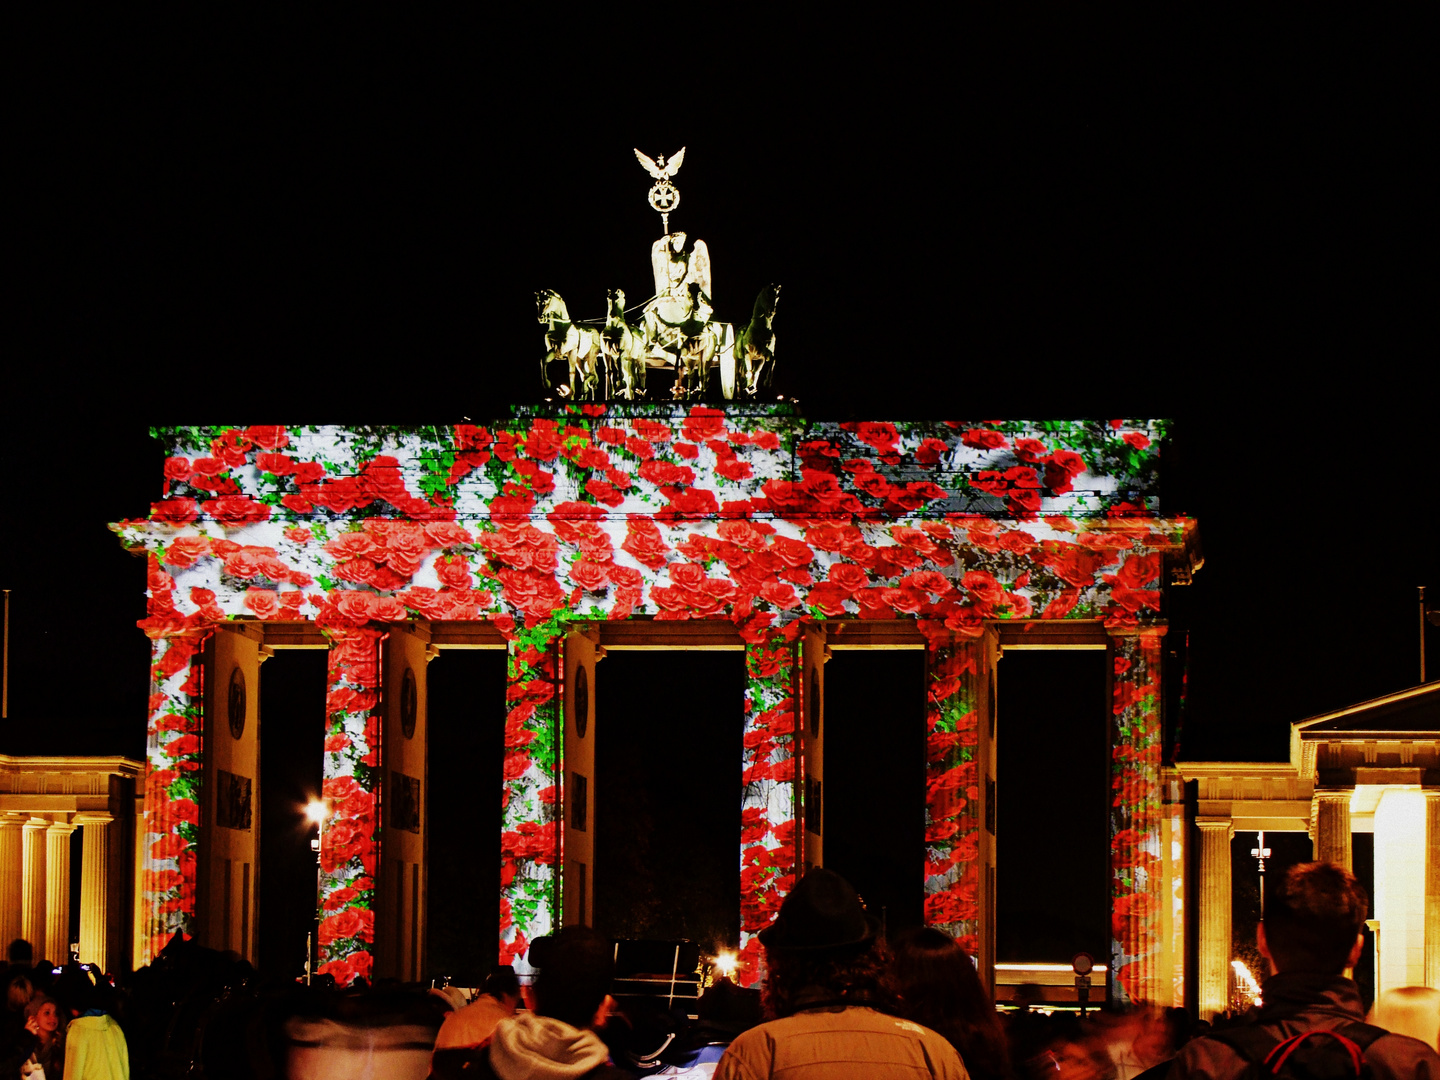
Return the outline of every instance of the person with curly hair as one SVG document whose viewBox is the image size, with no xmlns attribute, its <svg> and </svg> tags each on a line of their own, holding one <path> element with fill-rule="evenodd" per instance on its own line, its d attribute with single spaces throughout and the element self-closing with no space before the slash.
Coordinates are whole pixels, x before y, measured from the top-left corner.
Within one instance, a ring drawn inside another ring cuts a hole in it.
<svg viewBox="0 0 1440 1080">
<path fill-rule="evenodd" d="M 1006 1036 L 993 1003 L 970 958 L 952 936 L 934 927 L 917 927 L 899 933 L 892 944 L 894 977 L 906 1017 L 943 1035 L 957 1051 L 974 1080 L 1006 1080 L 1011 1074 Z"/>
<path fill-rule="evenodd" d="M 877 935 L 878 921 L 866 913 L 852 885 L 833 872 L 817 867 L 806 874 L 785 899 L 775 920 L 758 935 L 765 951 L 766 977 L 761 996 L 770 1020 L 736 1037 L 719 1062 L 713 1080 L 761 1080 L 782 1075 L 786 1080 L 814 1080 L 851 1076 L 877 1080 L 968 1080 L 968 1074 L 954 1048 L 940 1035 L 903 1017 L 891 977 L 889 951 Z"/>
</svg>

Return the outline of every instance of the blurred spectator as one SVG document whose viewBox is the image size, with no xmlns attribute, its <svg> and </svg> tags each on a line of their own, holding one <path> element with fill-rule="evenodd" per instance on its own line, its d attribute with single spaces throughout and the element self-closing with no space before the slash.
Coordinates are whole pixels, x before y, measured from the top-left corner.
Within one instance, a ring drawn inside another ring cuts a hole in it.
<svg viewBox="0 0 1440 1080">
<path fill-rule="evenodd" d="M 422 1080 L 427 1074 L 440 1017 L 434 999 L 425 994 L 402 990 L 385 990 L 337 992 L 298 988 L 282 1011 L 290 1015 L 281 1020 L 283 1072 L 287 1080 L 334 1080 L 359 1076 L 376 1080 Z"/>
<path fill-rule="evenodd" d="M 741 1034 L 728 1048 L 715 1071 L 715 1080 L 756 1080 L 780 1076 L 793 1080 L 841 1076 L 914 1080 L 921 1077 L 967 1078 L 966 1070 L 954 1048 L 935 1032 L 894 1015 L 900 1010 L 890 975 L 888 949 L 877 939 L 878 921 L 865 912 L 853 887 L 834 872 L 817 867 L 806 874 L 785 899 L 775 920 L 758 935 L 765 951 L 767 969 L 764 1000 L 772 1020 Z"/>
<path fill-rule="evenodd" d="M 33 985 L 24 973 L 11 974 L 5 988 L 5 1009 L 0 1018 L 0 1077 L 18 1077 L 20 1068 L 32 1055 L 38 1042 L 36 1035 L 26 1028 L 25 1010 L 34 995 Z"/>
<path fill-rule="evenodd" d="M 495 970 L 486 981 L 483 990 L 472 1003 L 449 1014 L 445 1019 L 435 1041 L 435 1052 L 437 1056 L 449 1051 L 479 1048 L 489 1042 L 496 1026 L 501 1020 L 514 1016 L 521 999 L 521 986 L 512 966 L 506 965 Z"/>
<path fill-rule="evenodd" d="M 529 958 L 540 970 L 533 987 L 534 1010 L 501 1020 L 495 1027 L 488 1047 L 478 1052 L 462 1072 L 441 1072 L 439 1054 L 435 1076 L 497 1077 L 501 1080 L 528 1080 L 533 1077 L 569 1077 L 602 1080 L 623 1078 L 629 1075 L 609 1063 L 608 1049 L 595 1030 L 603 1026 L 615 1004 L 609 993 L 614 974 L 613 951 L 608 939 L 585 926 L 570 926 L 554 938 L 533 943 Z M 445 1066 L 452 1069 L 460 1063 L 450 1061 Z"/>
<path fill-rule="evenodd" d="M 991 999 L 979 977 L 970 958 L 951 936 L 931 926 L 904 931 L 892 941 L 894 974 L 905 1016 L 944 1036 L 958 1052 L 971 1077 L 981 1080 L 1004 1080 L 1011 1072 L 1005 1034 Z"/>
<path fill-rule="evenodd" d="M 1263 920 L 1257 931 L 1257 946 L 1273 972 L 1261 985 L 1262 1006 L 1249 1012 L 1244 1022 L 1192 1041 L 1181 1051 L 1167 1075 L 1174 1080 L 1229 1080 L 1246 1074 L 1252 1063 L 1261 1062 L 1281 1043 L 1313 1031 L 1329 1031 L 1357 1045 L 1374 1080 L 1440 1078 L 1440 1055 L 1423 1041 L 1362 1024 L 1363 1012 L 1358 986 L 1342 973 L 1356 964 L 1364 944 L 1362 930 L 1368 907 L 1368 895 L 1350 872 L 1329 863 L 1309 863 L 1294 866 L 1268 880 Z M 1295 1043 L 1291 1055 L 1296 1072 L 1310 1060 L 1317 1067 L 1334 1062 L 1338 1075 L 1353 1075 L 1350 1051 L 1339 1038 L 1325 1038 Z"/>
<path fill-rule="evenodd" d="M 1433 1049 L 1440 1050 L 1440 989 L 1412 986 L 1383 991 L 1367 1018 L 1368 1022 L 1397 1034 L 1407 1035 L 1425 1042 Z"/>
<path fill-rule="evenodd" d="M 102 980 L 98 985 L 76 964 L 79 978 L 62 982 L 69 1010 L 77 1015 L 67 1026 L 65 1048 L 66 1067 L 64 1080 L 130 1080 L 128 1043 L 119 1025 L 111 1014 L 114 1006 L 113 988 Z"/>
<path fill-rule="evenodd" d="M 42 1076 L 47 1080 L 61 1080 L 63 1074 L 65 1030 L 58 1006 L 54 1000 L 43 994 L 36 994 L 26 1008 L 26 1030 L 37 1038 L 36 1049 L 21 1070 L 22 1076 L 31 1077 L 37 1080 Z"/>
</svg>

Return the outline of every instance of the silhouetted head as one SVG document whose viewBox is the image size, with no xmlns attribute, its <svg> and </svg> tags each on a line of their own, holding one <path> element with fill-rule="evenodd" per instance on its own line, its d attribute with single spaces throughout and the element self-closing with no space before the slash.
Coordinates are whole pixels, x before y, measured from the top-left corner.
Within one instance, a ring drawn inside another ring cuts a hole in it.
<svg viewBox="0 0 1440 1080">
<path fill-rule="evenodd" d="M 613 948 L 609 939 L 588 927 L 570 925 L 557 934 L 533 960 L 540 969 L 534 987 L 535 1011 L 538 1015 L 551 1017 L 577 1028 L 589 1028 L 609 993 L 614 975 Z"/>
<path fill-rule="evenodd" d="M 1276 972 L 1306 972 L 1336 975 L 1354 963 L 1362 940 L 1360 936 L 1368 911 L 1368 895 L 1352 874 L 1333 864 L 1317 862 L 1292 866 L 1285 872 L 1268 878 L 1264 914 L 1258 938 L 1259 947 Z"/>
</svg>

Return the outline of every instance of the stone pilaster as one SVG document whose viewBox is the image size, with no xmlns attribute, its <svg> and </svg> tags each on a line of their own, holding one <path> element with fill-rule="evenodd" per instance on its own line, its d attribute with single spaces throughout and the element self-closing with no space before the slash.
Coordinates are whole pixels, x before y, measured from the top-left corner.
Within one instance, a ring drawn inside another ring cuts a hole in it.
<svg viewBox="0 0 1440 1080">
<path fill-rule="evenodd" d="M 67 822 L 56 821 L 50 824 L 45 833 L 45 941 L 43 957 L 51 959 L 56 965 L 62 965 L 69 960 L 70 936 L 69 932 L 70 900 L 70 840 L 76 826 Z"/>
<path fill-rule="evenodd" d="M 1331 790 L 1317 791 L 1314 796 L 1312 811 L 1314 826 L 1314 852 L 1316 861 L 1328 862 L 1341 866 L 1348 871 L 1353 870 L 1350 804 L 1353 792 L 1349 789 L 1341 791 Z"/>
<path fill-rule="evenodd" d="M 22 935 L 23 885 L 22 836 L 23 819 L 8 817 L 0 821 L 0 944 L 6 944 Z"/>
<path fill-rule="evenodd" d="M 107 931 L 109 906 L 110 823 L 114 820 L 110 814 L 88 813 L 77 815 L 76 821 L 82 828 L 81 842 L 82 846 L 81 899 L 79 935 L 80 954 L 82 962 L 105 965 L 108 957 Z"/>
<path fill-rule="evenodd" d="M 1440 989 L 1440 790 L 1426 790 L 1425 891 L 1424 921 L 1425 963 L 1425 985 Z"/>
<path fill-rule="evenodd" d="M 1208 1020 L 1229 1007 L 1230 970 L 1232 947 L 1232 918 L 1231 841 L 1234 830 L 1231 818 L 1196 817 L 1195 822 L 1201 833 L 1201 845 L 1198 890 L 1199 906 L 1198 975 L 1199 1017 Z"/>
<path fill-rule="evenodd" d="M 46 878 L 46 830 L 50 822 L 46 819 L 35 817 L 23 825 L 22 854 L 22 935 L 38 953 L 45 946 Z"/>
</svg>

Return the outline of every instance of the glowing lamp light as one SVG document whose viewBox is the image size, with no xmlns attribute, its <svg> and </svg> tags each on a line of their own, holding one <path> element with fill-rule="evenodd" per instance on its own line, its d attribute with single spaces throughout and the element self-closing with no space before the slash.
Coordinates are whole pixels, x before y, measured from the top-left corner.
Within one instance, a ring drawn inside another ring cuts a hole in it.
<svg viewBox="0 0 1440 1080">
<path fill-rule="evenodd" d="M 305 807 L 304 813 L 307 820 L 314 825 L 321 825 L 328 815 L 328 808 L 322 800 L 311 800 Z"/>
<path fill-rule="evenodd" d="M 726 951 L 716 955 L 713 962 L 716 969 L 722 977 L 728 978 L 732 977 L 738 967 L 738 956 L 733 952 Z"/>
<path fill-rule="evenodd" d="M 1258 1005 L 1262 1004 L 1260 986 L 1248 967 L 1241 960 L 1233 960 L 1232 964 L 1235 974 L 1245 993 Z"/>
</svg>

